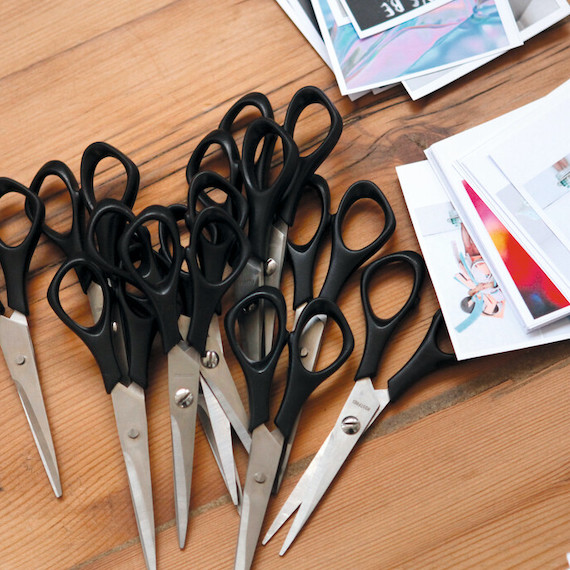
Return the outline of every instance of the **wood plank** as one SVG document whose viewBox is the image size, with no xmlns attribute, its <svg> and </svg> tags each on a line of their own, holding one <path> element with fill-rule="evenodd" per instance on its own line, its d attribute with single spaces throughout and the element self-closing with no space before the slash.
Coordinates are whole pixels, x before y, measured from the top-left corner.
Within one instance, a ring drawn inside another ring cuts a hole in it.
<svg viewBox="0 0 570 570">
<path fill-rule="evenodd" d="M 280 123 L 294 91 L 309 83 L 321 87 L 340 110 L 345 128 L 337 146 L 319 170 L 331 186 L 333 212 L 345 191 L 355 180 L 370 179 L 385 192 L 397 217 L 397 231 L 383 251 L 419 250 L 395 173 L 396 165 L 423 159 L 423 151 L 431 144 L 543 96 L 569 77 L 568 20 L 437 93 L 413 103 L 401 87 L 352 101 L 340 95 L 332 74 L 274 2 L 223 1 L 207 4 L 168 0 L 158 2 L 58 1 L 45 4 L 7 1 L 0 8 L 5 33 L 0 62 L 0 174 L 28 184 L 45 161 L 60 158 L 79 176 L 80 157 L 89 143 L 104 139 L 130 156 L 141 170 L 141 187 L 136 212 L 153 203 L 172 203 L 186 200 L 185 166 L 193 149 L 238 97 L 255 89 L 268 95 Z M 396 569 L 417 568 L 562 569 L 570 546 L 568 466 L 568 341 L 549 346 L 485 358 L 436 372 L 390 408 L 364 438 L 289 553 L 277 556 L 285 531 L 257 551 L 255 568 L 343 567 Z M 0 526 L 0 568 L 140 569 L 144 566 L 110 400 L 87 348 L 52 314 L 45 292 L 63 256 L 43 238 L 32 261 L 29 287 L 32 334 L 63 485 L 63 498 L 55 500 L 6 367 L 0 381 L 0 415 L 5 434 L 0 440 Z M 190 531 L 186 550 L 178 550 L 175 527 L 165 358 L 157 344 L 153 349 L 147 402 L 159 568 L 230 568 L 239 524 L 200 427 L 197 434 Z M 348 363 L 307 402 L 281 493 L 271 502 L 266 528 L 329 432 L 350 389 L 366 338 L 356 273 L 338 300 L 353 330 L 357 346 Z M 428 281 L 418 311 L 403 327 L 383 359 L 379 386 L 407 360 L 426 330 L 438 302 Z M 299 123 L 304 153 L 321 140 L 325 129 L 318 113 L 306 112 Z M 353 240 L 377 232 L 379 217 L 367 209 L 349 222 L 347 230 Z M 120 189 L 120 170 L 107 163 L 96 174 L 97 187 L 104 191 Z M 376 297 L 385 311 L 401 292 L 398 274 Z M 287 359 L 283 357 L 277 369 L 274 407 L 283 389 Z M 68 217 L 65 200 L 59 196 L 49 214 L 61 222 Z M 316 288 L 322 284 L 329 260 L 325 249 L 317 262 Z M 232 354 L 227 355 L 242 397 L 246 395 L 243 376 Z M 292 274 L 286 270 L 283 287 L 286 298 L 292 300 Z M 323 359 L 333 357 L 336 337 L 323 348 Z M 243 478 L 247 459 L 238 449 L 238 467 Z M 14 236 L 23 229 L 15 222 Z"/>
</svg>

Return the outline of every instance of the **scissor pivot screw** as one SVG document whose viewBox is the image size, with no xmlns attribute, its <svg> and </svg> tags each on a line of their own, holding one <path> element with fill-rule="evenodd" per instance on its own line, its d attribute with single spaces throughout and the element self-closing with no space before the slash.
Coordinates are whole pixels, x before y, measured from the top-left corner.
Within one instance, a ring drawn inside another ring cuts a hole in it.
<svg viewBox="0 0 570 570">
<path fill-rule="evenodd" d="M 26 361 L 26 356 L 21 354 L 16 357 L 15 361 L 17 365 L 23 365 Z"/>
<path fill-rule="evenodd" d="M 139 437 L 140 433 L 137 429 L 133 428 L 131 428 L 128 432 L 128 437 L 132 439 L 136 439 Z"/>
<path fill-rule="evenodd" d="M 205 356 L 201 358 L 203 364 L 206 368 L 211 369 L 217 367 L 219 362 L 219 358 L 218 354 L 214 351 L 208 350 Z"/>
<path fill-rule="evenodd" d="M 301 347 L 299 352 L 301 358 L 305 358 L 308 356 L 309 352 L 307 348 L 305 347 Z"/>
<path fill-rule="evenodd" d="M 256 472 L 254 475 L 254 479 L 257 483 L 262 484 L 266 481 L 266 477 L 264 473 Z"/>
<path fill-rule="evenodd" d="M 343 432 L 350 435 L 358 433 L 360 430 L 361 425 L 359 419 L 353 416 L 347 416 L 342 420 L 341 424 L 341 428 Z"/>
<path fill-rule="evenodd" d="M 194 402 L 194 397 L 190 390 L 186 388 L 181 388 L 176 391 L 174 398 L 176 405 L 182 408 L 186 408 L 190 406 Z"/>
<path fill-rule="evenodd" d="M 270 258 L 266 261 L 265 268 L 265 274 L 268 276 L 272 275 L 277 269 L 278 265 L 276 261 L 272 258 Z"/>
</svg>

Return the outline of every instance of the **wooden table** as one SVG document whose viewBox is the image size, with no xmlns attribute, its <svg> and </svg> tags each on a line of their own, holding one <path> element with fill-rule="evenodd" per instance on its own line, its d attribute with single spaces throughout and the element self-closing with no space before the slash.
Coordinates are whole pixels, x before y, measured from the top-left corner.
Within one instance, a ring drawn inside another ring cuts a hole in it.
<svg viewBox="0 0 570 570">
<path fill-rule="evenodd" d="M 413 103 L 402 87 L 353 101 L 341 96 L 333 76 L 275 2 L 140 0 L 136 2 L 6 2 L 0 9 L 3 30 L 0 57 L 0 174 L 29 185 L 37 169 L 49 159 L 63 159 L 78 176 L 82 152 L 91 141 L 108 141 L 131 157 L 141 170 L 141 187 L 136 212 L 150 204 L 184 201 L 187 188 L 183 171 L 189 156 L 201 137 L 214 128 L 230 104 L 249 91 L 266 92 L 280 121 L 295 90 L 310 83 L 323 89 L 337 106 L 345 122 L 341 141 L 319 171 L 331 184 L 334 211 L 344 190 L 357 179 L 372 179 L 387 195 L 397 216 L 397 231 L 384 251 L 419 249 L 396 177 L 395 166 L 422 159 L 428 145 L 532 101 L 569 79 L 569 20 L 439 92 Z M 570 548 L 570 407 L 568 342 L 467 362 L 430 376 L 389 411 L 359 446 L 302 534 L 284 558 L 277 556 L 284 533 L 257 551 L 255 568 L 517 568 L 566 568 L 565 555 Z M 31 306 L 30 325 L 61 473 L 63 498 L 54 498 L 14 388 L 5 367 L 0 384 L 0 491 L 0 569 L 140 569 L 144 566 L 111 405 L 94 362 L 84 345 L 55 317 L 46 300 L 46 290 L 63 256 L 43 238 L 32 263 L 29 290 Z M 152 359 L 148 411 L 159 568 L 231 568 L 239 522 L 199 427 L 197 434 L 190 527 L 187 548 L 178 550 L 175 528 L 165 359 L 157 346 Z M 269 507 L 266 528 L 331 428 L 348 393 L 363 347 L 364 330 L 356 274 L 339 301 L 353 328 L 357 346 L 348 364 L 308 402 L 282 490 Z M 430 284 L 425 286 L 420 309 L 398 336 L 384 363 L 384 378 L 404 363 L 424 333 L 437 304 Z M 311 113 L 301 121 L 308 148 L 322 136 Z M 116 171 L 102 167 L 95 181 L 112 186 Z M 374 223 L 366 218 L 358 227 L 363 236 Z M 243 391 L 242 373 L 232 359 L 232 369 Z M 325 255 L 318 263 L 318 282 L 326 270 Z M 291 274 L 286 273 L 284 289 L 290 300 Z M 245 457 L 238 453 L 240 473 L 245 473 Z M 282 380 L 286 366 L 282 362 L 277 375 Z"/>
</svg>

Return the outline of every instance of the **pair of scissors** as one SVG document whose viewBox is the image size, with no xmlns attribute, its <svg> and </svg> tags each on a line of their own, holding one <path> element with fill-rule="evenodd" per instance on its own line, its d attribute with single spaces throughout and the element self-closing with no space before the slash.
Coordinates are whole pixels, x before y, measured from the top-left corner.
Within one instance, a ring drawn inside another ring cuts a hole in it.
<svg viewBox="0 0 570 570">
<path fill-rule="evenodd" d="M 145 390 L 148 384 L 148 360 L 151 346 L 157 330 L 157 320 L 146 301 L 129 293 L 126 287 L 125 270 L 114 255 L 112 259 L 104 259 L 100 251 L 111 252 L 111 244 L 102 245 L 103 234 L 98 237 L 99 251 L 92 242 L 99 218 L 107 216 L 107 207 L 115 205 L 104 199 L 95 209 L 87 232 L 85 244 L 90 255 L 83 253 L 74 256 L 65 261 L 56 273 L 48 289 L 48 301 L 59 318 L 86 344 L 99 366 L 107 393 L 111 395 L 117 428 L 127 472 L 133 505 L 144 557 L 148 569 L 156 568 L 156 553 L 146 409 L 145 404 Z M 101 297 L 94 324 L 87 325 L 74 319 L 62 305 L 62 296 L 69 295 L 63 285 L 64 279 L 71 271 L 84 276 L 97 284 Z M 135 216 L 123 203 L 123 209 L 113 209 L 113 215 L 116 224 L 119 210 L 125 222 L 132 222 Z M 139 248 L 136 256 L 146 268 L 149 264 L 145 249 Z M 127 256 L 131 264 L 133 252 Z"/>
<path fill-rule="evenodd" d="M 263 544 L 267 543 L 288 519 L 299 509 L 279 554 L 284 554 L 299 533 L 359 440 L 370 427 L 390 402 L 394 402 L 418 381 L 443 365 L 456 362 L 455 354 L 440 349 L 438 336 L 445 327 L 441 311 L 436 312 L 426 336 L 417 350 L 401 370 L 388 380 L 386 389 L 374 389 L 372 380 L 377 374 L 382 355 L 389 339 L 395 330 L 418 303 L 420 287 L 424 277 L 425 267 L 422 258 L 414 252 L 398 252 L 384 257 L 372 263 L 363 273 L 361 283 L 361 294 L 366 323 L 366 342 L 361 362 L 356 374 L 353 388 L 333 428 L 269 528 L 263 540 Z M 414 273 L 414 282 L 408 299 L 391 318 L 380 318 L 374 313 L 369 296 L 369 288 L 373 277 L 390 265 L 404 263 L 410 265 Z"/>
<path fill-rule="evenodd" d="M 99 200 L 95 195 L 94 177 L 96 169 L 103 159 L 110 158 L 121 164 L 125 171 L 126 180 L 120 201 L 132 208 L 138 194 L 140 174 L 136 165 L 122 152 L 106 142 L 94 142 L 86 148 L 82 156 L 80 168 L 81 187 L 69 166 L 61 161 L 53 160 L 46 163 L 39 169 L 30 185 L 30 190 L 41 198 L 44 204 L 48 204 L 50 197 L 42 193 L 46 179 L 55 178 L 61 182 L 68 195 L 71 211 L 71 223 L 66 231 L 57 231 L 47 218 L 42 223 L 42 233 L 63 252 L 67 259 L 81 255 L 85 250 L 86 229 L 88 221 Z M 101 294 L 98 284 L 89 279 L 88 274 L 83 274 L 78 266 L 80 284 L 89 297 L 94 319 L 98 318 L 101 302 Z M 116 234 L 120 228 L 112 226 L 101 227 L 99 231 L 103 234 L 108 231 L 112 231 Z M 115 243 L 116 239 L 103 239 L 101 244 Z M 107 251 L 103 253 L 108 257 L 113 254 Z"/>
<path fill-rule="evenodd" d="M 194 217 L 195 203 L 193 196 L 186 215 L 191 232 L 190 247 L 183 247 L 180 242 L 180 232 L 173 213 L 167 209 L 169 216 L 160 227 L 162 234 L 162 259 L 167 271 L 161 275 L 158 264 L 158 279 L 153 278 L 153 272 L 143 273 L 128 260 L 129 249 L 142 226 L 152 219 L 158 220 L 158 216 L 142 212 L 127 229 L 118 246 L 130 278 L 149 300 L 158 321 L 164 349 L 168 359 L 168 376 L 177 528 L 180 548 L 184 546 L 188 528 L 195 431 L 201 377 L 214 357 L 207 352 L 208 335 L 217 325 L 217 310 L 225 293 L 241 272 L 249 256 L 249 245 L 238 222 L 221 208 L 209 207 L 202 210 Z M 179 297 L 180 292 L 184 302 L 186 317 L 190 316 L 189 326 L 181 339 L 179 319 L 181 312 Z M 233 264 L 229 273 L 224 273 L 227 257 L 231 252 Z M 224 457 L 224 449 L 218 445 L 218 457 Z M 187 264 L 188 272 L 182 272 L 182 260 Z M 214 343 L 220 334 L 212 334 Z M 151 243 L 146 243 L 146 249 L 152 249 Z M 165 250 L 172 250 L 171 255 L 165 255 Z M 218 389 L 221 382 L 212 382 Z M 230 477 L 224 469 L 223 476 Z M 223 394 L 229 393 L 221 388 Z M 210 176 L 205 172 L 202 177 Z M 204 182 L 209 185 L 209 178 Z"/>
<path fill-rule="evenodd" d="M 299 155 L 297 171 L 294 178 L 286 191 L 277 215 L 274 220 L 268 248 L 267 272 L 265 284 L 279 288 L 281 279 L 287 247 L 288 232 L 293 224 L 298 205 L 303 195 L 315 189 L 313 178 L 318 168 L 331 153 L 338 141 L 342 133 L 343 123 L 339 112 L 323 91 L 313 86 L 306 86 L 296 92 L 288 105 L 283 127 L 294 140 L 299 150 Z M 295 132 L 299 118 L 310 106 L 323 109 L 328 115 L 328 123 L 325 127 L 325 133 L 319 145 L 307 154 L 303 154 L 304 141 L 295 138 Z M 272 340 L 274 314 L 270 311 L 266 311 L 264 331 L 266 350 L 270 349 Z"/>
<path fill-rule="evenodd" d="M 331 248 L 329 265 L 323 285 L 318 296 L 335 302 L 347 281 L 352 274 L 382 248 L 394 233 L 396 225 L 395 215 L 386 197 L 373 182 L 365 180 L 355 182 L 350 186 L 341 199 L 337 212 L 332 216 L 329 211 L 330 195 L 328 185 L 322 177 L 314 174 L 310 181 L 321 202 L 321 217 L 317 228 L 312 238 L 306 243 L 301 245 L 293 243 L 289 238 L 287 242 L 288 258 L 293 272 L 294 290 L 293 305 L 296 323 L 307 304 L 313 297 L 313 281 L 316 258 L 328 234 L 330 234 Z M 358 249 L 350 249 L 343 238 L 343 226 L 349 211 L 358 203 L 367 200 L 373 202 L 379 206 L 383 216 L 383 223 L 379 223 L 379 231 L 368 244 Z M 326 324 L 326 315 L 313 320 L 303 333 L 304 356 L 303 361 L 306 369 L 313 370 L 318 357 Z M 283 478 L 294 438 L 295 428 L 285 449 L 275 486 L 274 492 L 278 491 Z"/>
<path fill-rule="evenodd" d="M 179 220 L 185 217 L 189 227 L 198 202 L 205 206 L 223 207 L 243 229 L 248 212 L 241 207 L 248 207 L 241 193 L 242 184 L 241 157 L 233 134 L 238 126 L 238 120 L 248 109 L 270 120 L 273 118 L 273 111 L 267 98 L 264 94 L 254 92 L 246 95 L 232 105 L 220 122 L 218 127 L 201 140 L 189 159 L 186 170 L 186 177 L 189 187 L 187 205 L 175 205 Z M 233 502 L 240 508 L 241 489 L 233 455 L 231 424 L 248 453 L 252 439 L 247 429 L 247 415 L 224 357 L 218 319 L 212 318 L 206 344 L 206 354 L 202 362 L 201 374 L 200 419 Z M 260 173 L 268 172 L 275 139 L 270 132 L 262 140 L 262 148 L 255 167 Z M 213 280 L 219 280 L 227 260 L 216 255 L 219 262 L 212 264 L 211 257 L 209 265 L 219 273 Z M 189 326 L 192 301 L 189 300 L 184 318 L 185 328 Z M 226 167 L 224 172 L 214 151 L 216 147 L 220 150 Z M 219 194 L 220 190 L 227 198 L 223 203 L 210 198 L 211 194 Z M 191 276 L 186 272 L 182 272 L 181 280 L 189 281 Z"/>
<path fill-rule="evenodd" d="M 21 211 L 25 211 L 30 221 L 27 232 L 23 236 L 20 229 L 12 238 L 18 245 L 10 245 L 0 238 L 0 265 L 4 275 L 7 300 L 7 305 L 0 303 L 0 345 L 11 377 L 15 384 L 43 464 L 56 497 L 61 497 L 62 491 L 54 446 L 50 430 L 34 354 L 34 350 L 27 320 L 29 309 L 26 287 L 26 278 L 33 254 L 41 234 L 41 228 L 45 215 L 45 207 L 39 198 L 25 186 L 9 178 L 0 178 L 0 197 L 4 198 L 3 204 L 9 201 L 2 213 L 3 225 L 7 227 L 20 204 L 15 204 L 16 200 L 25 203 Z M 9 317 L 5 314 L 7 308 L 12 310 Z"/>
<path fill-rule="evenodd" d="M 194 320 L 195 286 L 199 287 L 198 298 L 217 296 L 217 285 L 224 282 L 228 273 L 236 278 L 249 255 L 249 247 L 241 228 L 246 224 L 247 208 L 244 197 L 225 179 L 215 172 L 205 170 L 198 173 L 191 180 L 188 195 L 187 205 L 175 205 L 176 217 L 184 220 L 198 248 L 200 263 L 189 263 L 189 272 L 181 269 L 180 280 L 184 301 L 182 312 L 185 323 L 184 331 L 188 330 Z M 206 334 L 205 346 L 200 363 L 200 385 L 202 389 L 202 408 L 204 412 L 200 414 L 201 421 L 233 502 L 239 507 L 240 488 L 234 460 L 230 424 L 234 429 L 248 452 L 251 444 L 251 438 L 247 430 L 247 415 L 224 356 L 218 317 L 221 308 L 218 304 L 207 320 L 208 315 L 196 315 L 202 322 L 202 334 Z M 225 210 L 235 222 L 232 229 L 221 224 L 207 223 L 208 240 L 200 228 L 197 232 L 196 224 L 203 212 L 209 209 L 223 209 L 210 206 L 198 214 L 198 203 L 203 201 L 206 191 L 216 188 L 226 195 Z M 168 248 L 166 237 L 161 234 L 162 251 L 166 252 Z M 219 300 L 233 281 L 234 277 L 226 284 L 223 293 L 219 295 Z"/>
<path fill-rule="evenodd" d="M 280 463 L 284 447 L 294 427 L 301 408 L 309 396 L 322 382 L 339 369 L 352 352 L 354 340 L 347 321 L 337 305 L 328 299 L 318 298 L 308 303 L 300 318 L 294 331 L 289 333 L 286 328 L 286 308 L 284 298 L 279 290 L 264 285 L 241 300 L 228 311 L 225 318 L 226 333 L 231 346 L 243 370 L 247 385 L 250 415 L 249 427 L 252 437 L 252 441 L 244 488 L 238 540 L 236 549 L 235 568 L 246 569 L 251 566 L 275 479 Z M 336 322 L 342 334 L 342 347 L 336 359 L 322 370 L 317 371 L 307 370 L 303 363 L 302 333 L 311 319 L 324 314 Z M 242 349 L 243 331 L 240 327 L 238 332 L 240 314 L 253 302 L 271 303 L 277 318 L 277 332 L 272 350 L 261 359 L 253 359 Z M 289 363 L 286 386 L 280 407 L 274 419 L 275 428 L 271 432 L 265 423 L 270 419 L 270 394 L 276 366 L 285 344 L 288 344 Z"/>
</svg>

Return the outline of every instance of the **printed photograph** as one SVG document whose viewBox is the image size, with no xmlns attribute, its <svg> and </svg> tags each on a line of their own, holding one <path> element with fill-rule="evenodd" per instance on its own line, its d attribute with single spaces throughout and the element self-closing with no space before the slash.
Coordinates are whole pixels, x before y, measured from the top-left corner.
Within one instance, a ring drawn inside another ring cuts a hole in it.
<svg viewBox="0 0 570 570">
<path fill-rule="evenodd" d="M 566 0 L 509 0 L 509 4 L 512 11 L 523 41 L 527 41 L 566 16 L 570 13 L 570 8 Z M 477 69 L 496 58 L 499 54 L 456 66 L 443 70 L 425 74 L 404 80 L 403 84 L 414 101 L 443 87 Z"/>
<path fill-rule="evenodd" d="M 347 94 L 392 84 L 404 78 L 447 67 L 501 51 L 520 44 L 520 38 L 510 10 L 501 10 L 501 6 L 507 6 L 506 0 L 456 0 L 388 30 L 361 40 L 352 25 L 338 25 L 327 0 L 312 0 L 325 43 L 333 61 L 333 68 L 342 93 Z"/>
</svg>

